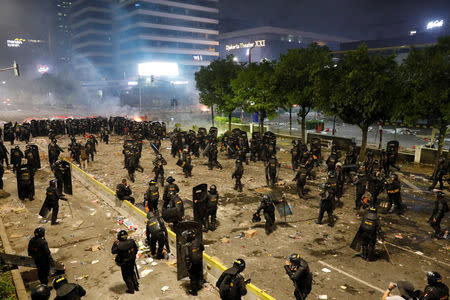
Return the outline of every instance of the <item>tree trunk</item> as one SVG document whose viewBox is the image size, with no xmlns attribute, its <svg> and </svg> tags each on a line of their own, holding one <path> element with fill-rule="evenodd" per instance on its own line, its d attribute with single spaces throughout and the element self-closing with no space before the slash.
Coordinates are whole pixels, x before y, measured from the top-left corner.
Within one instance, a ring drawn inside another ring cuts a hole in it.
<svg viewBox="0 0 450 300">
<path fill-rule="evenodd" d="M 211 105 L 210 110 L 211 108 L 211 117 L 212 127 L 214 127 L 214 105 Z"/>
<path fill-rule="evenodd" d="M 305 140 L 306 134 L 305 117 L 306 117 L 305 110 L 305 108 L 303 107 L 301 107 L 300 115 L 301 119 L 301 125 L 302 139 L 303 143 L 306 143 L 306 138 Z"/>
<path fill-rule="evenodd" d="M 367 142 L 368 130 L 368 125 L 367 127 L 361 128 L 362 132 L 362 141 L 361 148 L 358 159 L 360 160 L 358 161 L 362 161 L 365 159 L 365 155 Z"/>
<path fill-rule="evenodd" d="M 230 112 L 228 115 L 228 130 L 231 132 L 232 115 Z"/>
<path fill-rule="evenodd" d="M 292 135 L 292 108 L 289 108 L 289 134 Z"/>
<path fill-rule="evenodd" d="M 333 119 L 333 124 L 332 135 L 334 136 L 336 131 L 335 128 L 336 118 L 336 114 Z"/>
<path fill-rule="evenodd" d="M 444 141 L 448 124 L 448 123 L 445 122 L 443 120 L 439 129 L 438 154 L 436 158 L 436 164 L 435 164 L 437 167 L 437 163 L 439 159 L 442 155 L 443 153 L 443 149 Z"/>
<path fill-rule="evenodd" d="M 264 133 L 264 122 L 265 114 L 264 112 L 260 112 L 259 115 L 259 131 L 261 135 Z"/>
</svg>

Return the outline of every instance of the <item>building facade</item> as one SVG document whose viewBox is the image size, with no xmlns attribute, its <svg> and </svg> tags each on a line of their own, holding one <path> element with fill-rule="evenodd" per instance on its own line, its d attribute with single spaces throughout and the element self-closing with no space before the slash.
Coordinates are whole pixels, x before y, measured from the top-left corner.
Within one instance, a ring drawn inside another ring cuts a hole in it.
<svg viewBox="0 0 450 300">
<path fill-rule="evenodd" d="M 286 53 L 289 49 L 296 48 L 303 48 L 314 42 L 324 46 L 328 46 L 332 51 L 339 50 L 341 43 L 352 41 L 345 38 L 314 33 L 285 28 L 266 26 L 223 33 L 219 37 L 220 45 L 219 50 L 221 58 L 230 55 L 234 55 L 235 59 L 240 62 L 258 62 L 263 59 L 272 60 L 278 59 L 280 55 Z"/>
<path fill-rule="evenodd" d="M 56 14 L 53 35 L 50 36 L 49 41 L 55 60 L 58 65 L 69 63 L 71 55 L 70 50 L 70 36 L 71 36 L 69 20 L 71 7 L 73 0 L 53 0 L 52 2 L 55 9 Z"/>
</svg>

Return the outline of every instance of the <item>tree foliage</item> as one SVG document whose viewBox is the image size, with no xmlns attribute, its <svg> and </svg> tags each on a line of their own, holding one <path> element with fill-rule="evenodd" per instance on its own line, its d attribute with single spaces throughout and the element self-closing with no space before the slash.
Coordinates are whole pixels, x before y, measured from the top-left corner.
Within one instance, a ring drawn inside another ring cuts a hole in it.
<svg viewBox="0 0 450 300">
<path fill-rule="evenodd" d="M 269 61 L 263 61 L 260 63 L 251 63 L 241 70 L 236 78 L 231 81 L 231 85 L 237 101 L 243 104 L 244 110 L 248 112 L 255 112 L 259 114 L 259 129 L 261 133 L 264 131 L 264 118 L 274 116 L 277 110 L 280 106 L 279 102 L 275 100 L 273 80 L 274 72 L 274 63 Z"/>
<path fill-rule="evenodd" d="M 297 49 L 290 49 L 285 55 L 281 54 L 279 62 L 275 65 L 275 90 L 278 97 L 283 100 L 283 106 L 288 109 L 294 105 L 300 106 L 298 116 L 301 119 L 302 135 L 303 140 L 305 141 L 305 119 L 311 108 L 315 106 L 314 101 L 315 79 L 317 74 L 326 67 L 332 66 L 332 62 L 330 50 L 326 47 L 321 47 L 316 43 L 312 43 L 307 48 Z"/>
</svg>

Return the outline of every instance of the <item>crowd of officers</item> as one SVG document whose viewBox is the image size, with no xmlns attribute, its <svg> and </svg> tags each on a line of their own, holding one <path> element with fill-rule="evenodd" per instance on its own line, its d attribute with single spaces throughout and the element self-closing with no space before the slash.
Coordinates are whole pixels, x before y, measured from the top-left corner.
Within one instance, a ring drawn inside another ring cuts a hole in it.
<svg viewBox="0 0 450 300">
<path fill-rule="evenodd" d="M 148 140 L 156 156 L 153 162 L 154 179 L 150 180 L 148 189 L 144 196 L 144 207 L 147 213 L 146 240 L 152 255 L 159 259 L 164 257 L 163 252 L 170 253 L 166 223 L 171 223 L 175 230 L 184 221 L 184 204 L 178 194 L 179 188 L 172 176 L 164 177 L 164 166 L 168 164 L 160 152 L 162 139 L 167 138 L 171 141 L 171 154 L 186 177 L 191 177 L 193 169 L 192 156 L 198 157 L 202 155 L 208 158 L 208 169 L 223 169 L 218 159 L 218 152 L 224 152 L 227 157 L 235 160 L 235 169 L 231 176 L 235 181 L 235 190 L 243 192 L 242 178 L 244 173 L 244 164 L 260 161 L 264 162 L 267 186 L 274 187 L 277 183 L 281 165 L 277 158 L 276 136 L 271 132 L 253 133 L 249 142 L 246 132 L 236 129 L 226 132 L 219 141 L 217 128 L 183 131 L 177 128 L 172 132 L 166 134 L 166 125 L 162 122 L 138 122 L 120 117 L 56 120 L 34 120 L 20 125 L 9 123 L 4 125 L 3 140 L 14 144 L 15 139 L 28 142 L 23 154 L 18 145 L 10 150 L 10 159 L 8 163 L 8 152 L 4 144 L 0 142 L 0 174 L 3 175 L 3 161 L 11 165 L 18 178 L 19 198 L 33 200 L 34 192 L 33 175 L 40 167 L 39 152 L 36 145 L 29 144 L 30 137 L 47 136 L 51 139 L 48 148 L 49 162 L 56 179 L 50 182 L 40 214 L 44 216 L 52 209 L 52 225 L 57 224 L 58 200 L 67 200 L 64 196 L 67 169 L 59 159 L 59 155 L 65 151 L 57 145 L 56 135 L 69 134 L 71 141 L 68 147 L 72 160 L 81 165 L 83 161 L 93 160 L 98 142 L 94 134 L 100 136 L 101 141 L 108 144 L 110 132 L 126 137 L 123 145 L 124 167 L 128 172 L 129 178 L 133 183 L 135 171 L 144 171 L 139 163 L 141 156 L 144 140 Z M 344 158 L 339 147 L 332 145 L 330 153 L 326 160 L 322 156 L 322 147 L 320 139 L 313 139 L 309 146 L 298 139 L 292 141 L 291 158 L 291 168 L 296 173 L 294 180 L 299 198 L 307 199 L 308 190 L 306 186 L 307 180 L 315 179 L 317 167 L 326 169 L 328 177 L 322 185 L 319 213 L 316 223 L 321 224 L 324 214 L 328 214 L 328 226 L 335 226 L 333 211 L 340 206 L 345 184 L 353 184 L 355 188 L 355 210 L 367 209 L 351 247 L 355 249 L 361 248 L 361 258 L 373 261 L 376 239 L 383 236 L 377 212 L 382 207 L 384 213 L 389 213 L 393 206 L 396 213 L 403 214 L 406 208 L 401 199 L 401 184 L 397 175 L 391 169 L 397 169 L 398 141 L 392 141 L 376 156 L 374 152 L 369 151 L 363 163 L 358 163 L 356 144 L 347 147 Z M 217 223 L 216 217 L 219 199 L 219 194 L 215 185 L 208 187 L 204 184 L 193 188 L 193 199 L 194 220 L 204 232 L 216 229 Z M 126 231 L 120 231 L 111 251 L 116 255 L 116 263 L 121 266 L 122 274 L 129 294 L 139 290 L 135 260 L 137 246 L 133 239 L 128 239 Z M 195 296 L 203 280 L 197 252 L 202 252 L 204 248 L 195 230 L 184 230 L 180 233 L 185 242 L 183 250 L 186 266 L 191 282 L 190 292 Z M 222 299 L 238 299 L 246 293 L 245 282 L 240 274 L 246 266 L 241 258 L 234 262 L 233 267 L 224 272 L 217 283 Z M 298 254 L 292 254 L 286 264 L 286 272 L 294 283 L 296 299 L 305 299 L 311 289 L 312 277 L 307 264 Z M 30 255 L 38 258 L 39 279 L 45 286 L 48 282 L 48 270 L 52 260 L 45 241 L 43 229 L 38 228 L 28 250 Z M 283 196 L 279 201 L 268 195 L 264 195 L 252 221 L 261 221 L 260 215 L 262 210 L 266 221 L 265 230 L 268 235 L 275 230 L 275 208 L 280 203 L 286 204 Z M 448 208 L 444 195 L 441 191 L 437 191 L 437 200 L 429 222 L 435 231 L 434 237 L 442 238 L 440 223 Z M 442 157 L 436 166 L 430 191 L 438 182 L 443 189 L 443 177 L 449 172 L 449 163 Z M 117 198 L 136 204 L 131 189 L 124 178 L 116 189 Z M 161 212 L 158 207 L 160 195 L 158 183 L 164 188 Z M 384 189 L 388 197 L 387 203 L 380 203 L 379 197 Z M 86 137 L 86 142 L 83 146 L 76 139 L 77 134 Z M 34 254 L 37 248 L 44 249 L 38 254 Z M 58 280 L 67 285 L 67 279 Z M 75 287 L 82 295 L 82 288 Z M 0 190 L 3 183 L 0 177 Z"/>
</svg>

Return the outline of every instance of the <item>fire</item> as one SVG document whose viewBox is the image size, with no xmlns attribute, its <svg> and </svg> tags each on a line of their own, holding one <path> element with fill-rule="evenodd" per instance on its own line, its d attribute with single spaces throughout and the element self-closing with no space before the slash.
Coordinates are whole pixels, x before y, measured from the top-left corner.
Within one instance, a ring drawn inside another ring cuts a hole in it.
<svg viewBox="0 0 450 300">
<path fill-rule="evenodd" d="M 205 105 L 202 105 L 201 104 L 200 109 L 202 112 L 206 112 L 210 111 L 209 107 Z"/>
<path fill-rule="evenodd" d="M 137 122 L 142 122 L 143 121 L 141 117 L 140 116 L 136 116 L 132 119 Z"/>
</svg>

